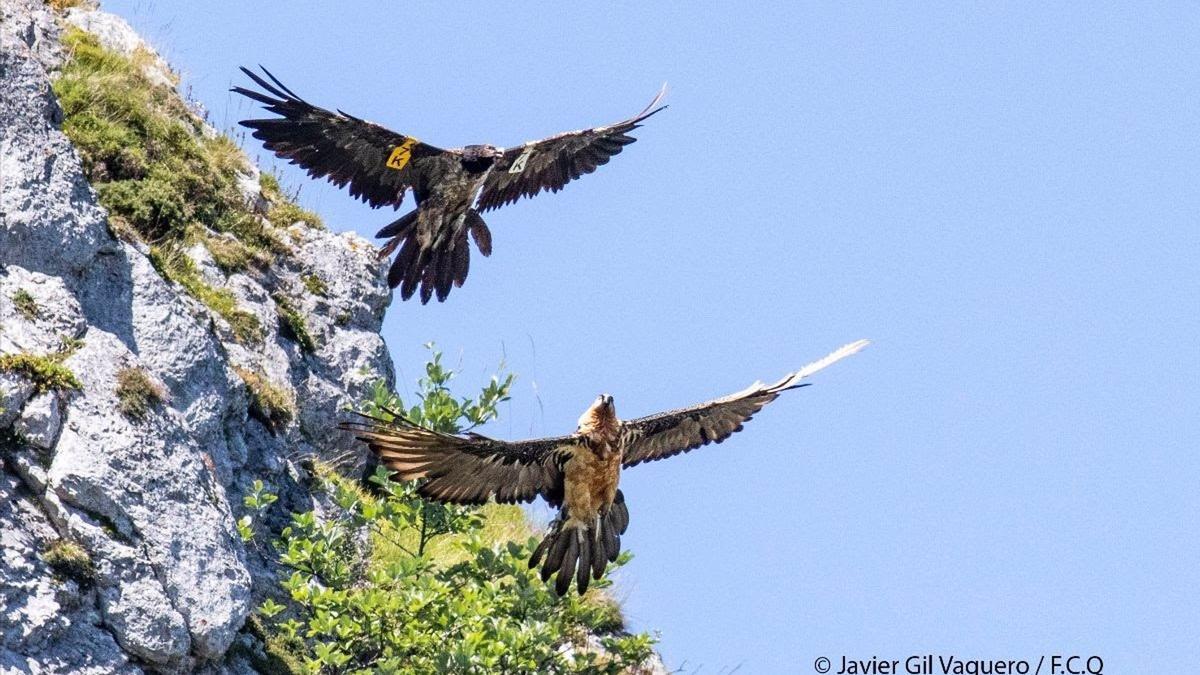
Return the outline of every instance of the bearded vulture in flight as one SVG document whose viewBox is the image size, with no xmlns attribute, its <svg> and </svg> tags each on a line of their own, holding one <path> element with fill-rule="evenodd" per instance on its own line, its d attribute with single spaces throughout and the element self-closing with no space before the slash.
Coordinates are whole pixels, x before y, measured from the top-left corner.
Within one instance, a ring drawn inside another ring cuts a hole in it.
<svg viewBox="0 0 1200 675">
<path fill-rule="evenodd" d="M 242 71 L 266 93 L 235 86 L 232 91 L 251 98 L 281 118 L 242 120 L 268 151 L 306 169 L 311 177 L 324 177 L 374 208 L 389 206 L 398 208 L 411 187 L 418 207 L 383 228 L 375 236 L 389 240 L 380 250 L 380 258 L 399 250 L 388 272 L 388 283 L 407 301 L 419 288 L 422 304 L 435 295 L 443 302 L 453 286 L 462 286 L 469 269 L 468 231 L 483 257 L 491 254 L 491 234 L 480 214 L 548 190 L 556 193 L 569 182 L 596 169 L 637 139 L 628 135 L 646 119 L 667 106 L 657 107 L 663 91 L 638 115 L 611 125 L 564 133 L 508 149 L 485 144 L 442 149 L 342 112 L 331 112 L 304 101 L 263 68 L 269 82 L 243 66 Z"/>
<path fill-rule="evenodd" d="M 555 590 L 560 596 L 566 593 L 574 579 L 581 594 L 586 591 L 590 578 L 599 579 L 609 561 L 615 561 L 620 551 L 620 536 L 627 529 L 629 514 L 618 484 L 622 468 L 667 458 L 712 442 L 719 443 L 743 428 L 745 422 L 784 391 L 808 385 L 800 380 L 868 346 L 867 339 L 851 343 L 768 386 L 758 382 L 740 392 L 687 408 L 626 421 L 617 419 L 612 396 L 602 394 L 580 418 L 577 431 L 571 435 L 514 442 L 502 441 L 471 433 L 462 436 L 439 433 L 416 426 L 399 417 L 390 422 L 370 417 L 364 422 L 343 423 L 340 428 L 353 432 L 378 455 L 382 463 L 405 480 L 424 479 L 417 490 L 425 499 L 458 504 L 482 504 L 492 498 L 501 503 L 529 502 L 539 495 L 560 511 L 528 563 L 532 569 L 544 560 L 540 575 L 545 582 L 556 573 Z"/>
</svg>

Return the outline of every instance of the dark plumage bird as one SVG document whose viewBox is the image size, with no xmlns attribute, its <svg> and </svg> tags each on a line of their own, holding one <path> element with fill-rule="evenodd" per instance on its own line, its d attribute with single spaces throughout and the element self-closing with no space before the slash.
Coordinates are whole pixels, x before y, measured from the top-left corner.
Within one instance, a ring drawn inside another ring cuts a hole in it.
<svg viewBox="0 0 1200 675">
<path fill-rule="evenodd" d="M 382 463 L 406 480 L 423 479 L 417 491 L 426 499 L 459 504 L 481 504 L 492 498 L 501 503 L 529 502 L 539 495 L 561 510 L 529 562 L 531 568 L 542 562 L 541 576 L 544 581 L 556 574 L 555 589 L 562 596 L 575 579 L 579 593 L 585 592 L 591 578 L 599 579 L 609 561 L 616 560 L 629 517 L 624 498 L 618 487 L 621 470 L 644 462 L 664 459 L 712 442 L 719 443 L 743 428 L 745 422 L 784 391 L 805 386 L 800 380 L 864 348 L 869 342 L 860 339 L 768 386 L 759 382 L 738 393 L 687 408 L 627 421 L 618 420 L 612 396 L 601 395 L 581 417 L 575 434 L 509 443 L 472 433 L 461 436 L 430 431 L 400 419 L 390 422 L 368 417 L 366 422 L 343 423 L 342 428 L 353 432 L 378 455 Z"/>
<path fill-rule="evenodd" d="M 483 256 L 491 254 L 491 233 L 479 214 L 546 191 L 557 192 L 569 182 L 596 169 L 637 139 L 628 135 L 647 118 L 666 107 L 657 107 L 663 91 L 639 115 L 611 125 L 565 133 L 511 148 L 480 144 L 445 150 L 339 111 L 334 113 L 304 101 L 263 68 L 268 81 L 246 68 L 240 69 L 264 91 L 235 87 L 231 90 L 257 101 L 279 118 L 245 120 L 240 124 L 254 130 L 252 135 L 278 156 L 306 169 L 311 177 L 324 177 L 376 208 L 385 206 L 400 207 L 408 189 L 412 189 L 418 207 L 381 229 L 376 236 L 389 239 L 380 252 L 382 258 L 399 249 L 387 275 L 390 286 L 399 287 L 402 299 L 410 299 L 419 287 L 422 304 L 435 295 L 443 302 L 453 286 L 461 286 L 467 277 L 470 257 L 468 232 Z"/>
</svg>

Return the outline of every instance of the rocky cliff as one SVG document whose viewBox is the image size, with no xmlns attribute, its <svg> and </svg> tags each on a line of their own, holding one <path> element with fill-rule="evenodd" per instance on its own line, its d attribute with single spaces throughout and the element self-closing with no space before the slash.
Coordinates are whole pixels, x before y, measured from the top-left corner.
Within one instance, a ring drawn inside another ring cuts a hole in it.
<svg viewBox="0 0 1200 675">
<path fill-rule="evenodd" d="M 243 546 L 235 525 L 251 481 L 262 478 L 290 512 L 311 509 L 302 459 L 348 446 L 333 430 L 337 411 L 362 398 L 370 381 L 392 382 L 392 365 L 378 330 L 390 295 L 371 245 L 352 234 L 336 235 L 307 223 L 286 224 L 259 215 L 257 225 L 277 244 L 268 265 L 219 265 L 211 245 L 182 248 L 184 275 L 164 273 L 163 255 L 142 238 L 125 236 L 99 203 L 76 149 L 61 130 L 62 112 L 51 85 L 65 60 L 60 38 L 68 24 L 84 28 L 109 50 L 135 56 L 146 77 L 171 85 L 174 75 L 121 19 L 83 7 L 56 15 L 39 0 L 0 0 L 0 672 L 250 671 L 233 645 L 250 640 L 241 630 L 254 604 L 275 583 L 269 566 Z M 247 166 L 236 183 L 250 213 L 268 208 L 255 169 Z M 204 231 L 209 242 L 228 235 Z M 195 120 L 201 136 L 213 132 Z"/>
</svg>

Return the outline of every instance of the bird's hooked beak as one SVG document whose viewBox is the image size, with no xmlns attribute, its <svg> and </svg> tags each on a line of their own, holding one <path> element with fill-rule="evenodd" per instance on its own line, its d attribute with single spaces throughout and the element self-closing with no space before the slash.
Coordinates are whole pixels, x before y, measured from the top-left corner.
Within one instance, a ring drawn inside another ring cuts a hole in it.
<svg viewBox="0 0 1200 675">
<path fill-rule="evenodd" d="M 614 406 L 614 400 L 612 396 L 607 394 L 603 394 L 598 397 L 597 402 L 598 407 L 607 411 L 611 411 Z"/>
</svg>

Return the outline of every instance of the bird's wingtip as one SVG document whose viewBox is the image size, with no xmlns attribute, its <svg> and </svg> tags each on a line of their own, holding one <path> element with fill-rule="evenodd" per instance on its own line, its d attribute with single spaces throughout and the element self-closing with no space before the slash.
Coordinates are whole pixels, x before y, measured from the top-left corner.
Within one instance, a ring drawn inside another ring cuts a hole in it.
<svg viewBox="0 0 1200 675">
<path fill-rule="evenodd" d="M 859 352 L 871 344 L 869 339 L 861 339 L 845 345 L 824 357 L 805 366 L 795 373 L 787 382 L 792 385 L 809 376 L 843 359 Z"/>
<path fill-rule="evenodd" d="M 665 96 L 667 92 L 667 84 L 665 81 L 653 100 L 633 119 L 642 120 L 658 112 L 667 107 L 667 105 L 659 106 L 659 104 Z"/>
</svg>

